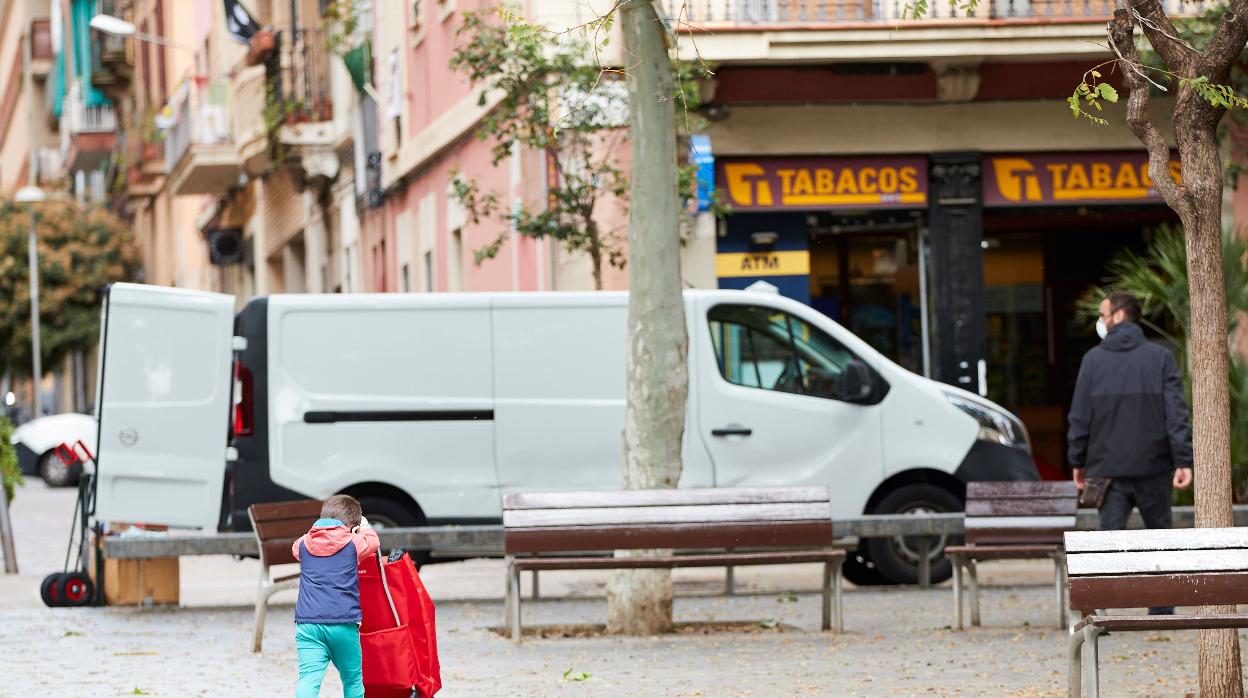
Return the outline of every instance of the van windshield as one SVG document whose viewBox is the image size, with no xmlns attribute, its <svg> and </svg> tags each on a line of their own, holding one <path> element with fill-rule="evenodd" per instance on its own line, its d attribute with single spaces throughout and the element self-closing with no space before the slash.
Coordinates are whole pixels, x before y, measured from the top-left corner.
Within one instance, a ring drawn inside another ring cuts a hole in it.
<svg viewBox="0 0 1248 698">
<path fill-rule="evenodd" d="M 771 308 L 743 305 L 720 305 L 711 310 L 708 317 L 721 375 L 735 385 L 836 399 L 838 395 L 837 384 L 844 367 L 856 358 L 845 346 L 827 334 L 792 315 Z"/>
</svg>

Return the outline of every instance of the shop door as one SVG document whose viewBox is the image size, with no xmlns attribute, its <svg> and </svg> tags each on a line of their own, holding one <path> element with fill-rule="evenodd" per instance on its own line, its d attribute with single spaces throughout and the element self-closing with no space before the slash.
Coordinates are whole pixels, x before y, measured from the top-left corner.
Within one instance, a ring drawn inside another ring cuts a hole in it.
<svg viewBox="0 0 1248 698">
<path fill-rule="evenodd" d="M 921 277 L 917 249 L 917 230 L 910 228 L 899 232 L 880 234 L 815 235 L 812 239 L 811 256 L 811 305 L 838 322 L 886 356 L 910 370 L 920 374 L 924 372 L 923 353 Z"/>
</svg>

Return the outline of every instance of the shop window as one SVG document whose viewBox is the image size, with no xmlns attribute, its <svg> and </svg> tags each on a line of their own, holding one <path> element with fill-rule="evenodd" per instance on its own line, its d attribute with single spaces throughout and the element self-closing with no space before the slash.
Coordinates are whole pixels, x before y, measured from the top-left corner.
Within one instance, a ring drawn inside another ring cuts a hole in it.
<svg viewBox="0 0 1248 698">
<path fill-rule="evenodd" d="M 832 399 L 841 399 L 840 377 L 846 366 L 856 358 L 844 345 L 820 330 L 789 314 L 757 306 L 722 305 L 712 309 L 708 317 L 720 371 L 726 381 L 741 386 Z"/>
</svg>

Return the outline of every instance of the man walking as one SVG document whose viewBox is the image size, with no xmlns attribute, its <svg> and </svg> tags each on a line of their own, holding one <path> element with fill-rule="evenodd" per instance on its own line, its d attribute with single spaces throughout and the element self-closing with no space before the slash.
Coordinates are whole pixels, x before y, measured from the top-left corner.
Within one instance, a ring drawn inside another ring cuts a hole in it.
<svg viewBox="0 0 1248 698">
<path fill-rule="evenodd" d="M 1138 324 L 1141 306 L 1132 294 L 1115 291 L 1102 300 L 1097 330 L 1103 341 L 1082 359 L 1069 416 L 1069 459 L 1077 488 L 1099 494 L 1091 503 L 1098 508 L 1100 530 L 1123 530 L 1132 509 L 1137 507 L 1147 528 L 1170 528 L 1172 524 L 1172 486 L 1183 490 L 1192 483 L 1192 447 L 1187 405 L 1177 363 L 1171 352 L 1147 341 Z M 1173 608 L 1150 608 L 1150 615 L 1172 614 Z"/>
</svg>

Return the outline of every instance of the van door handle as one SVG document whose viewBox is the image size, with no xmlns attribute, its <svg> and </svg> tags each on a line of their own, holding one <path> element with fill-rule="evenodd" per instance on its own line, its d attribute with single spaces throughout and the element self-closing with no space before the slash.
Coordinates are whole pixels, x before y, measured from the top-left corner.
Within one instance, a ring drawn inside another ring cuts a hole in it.
<svg viewBox="0 0 1248 698">
<path fill-rule="evenodd" d="M 730 425 L 722 428 L 713 429 L 711 433 L 713 437 L 743 436 L 747 437 L 753 434 L 751 428 L 738 425 Z"/>
</svg>

